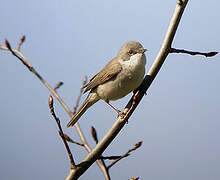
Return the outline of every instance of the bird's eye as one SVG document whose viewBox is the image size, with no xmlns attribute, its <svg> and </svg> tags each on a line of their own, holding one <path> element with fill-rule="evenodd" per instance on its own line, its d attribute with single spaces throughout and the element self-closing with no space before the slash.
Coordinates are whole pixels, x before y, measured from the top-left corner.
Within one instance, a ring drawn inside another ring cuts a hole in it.
<svg viewBox="0 0 220 180">
<path fill-rule="evenodd" d="M 130 54 L 128 55 L 133 55 L 135 53 L 131 50 L 130 49 L 128 53 Z"/>
</svg>

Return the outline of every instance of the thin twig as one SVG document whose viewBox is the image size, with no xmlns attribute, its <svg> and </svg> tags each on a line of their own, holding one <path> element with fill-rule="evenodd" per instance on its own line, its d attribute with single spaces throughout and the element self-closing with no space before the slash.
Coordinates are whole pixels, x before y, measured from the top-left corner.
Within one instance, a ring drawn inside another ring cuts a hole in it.
<svg viewBox="0 0 220 180">
<path fill-rule="evenodd" d="M 111 179 L 110 176 L 108 166 L 107 168 L 106 164 L 104 160 L 106 159 L 115 158 L 113 156 L 111 157 L 105 157 L 101 156 L 99 159 L 101 162 L 103 166 L 105 173 L 106 180 L 107 179 L 111 180 L 109 179 Z M 94 126 L 92 126 L 91 129 L 91 134 L 93 138 L 93 139 L 97 145 L 98 143 L 98 137 L 97 132 Z"/>
<path fill-rule="evenodd" d="M 101 156 L 100 159 L 107 160 L 115 160 L 120 158 L 122 156 Z"/>
<path fill-rule="evenodd" d="M 20 51 L 21 46 L 24 42 L 26 38 L 25 37 L 24 35 L 23 35 L 20 40 L 17 47 L 17 50 Z"/>
<path fill-rule="evenodd" d="M 81 98 L 85 84 L 87 83 L 87 76 L 84 76 L 83 82 L 78 95 L 74 106 L 73 109 L 73 114 L 75 114 L 79 104 L 79 102 Z"/>
<path fill-rule="evenodd" d="M 59 102 L 64 109 L 69 115 L 71 118 L 73 114 L 69 108 L 64 102 L 59 95 L 47 82 L 33 67 L 30 62 L 20 51 L 16 49 L 12 49 L 8 41 L 5 41 L 6 47 L 0 45 L 0 49 L 3 50 L 9 51 L 23 63 L 21 64 L 24 64 L 41 82 L 53 95 Z M 91 152 L 92 150 L 90 146 L 88 144 L 83 132 L 82 131 L 78 122 L 75 125 L 75 127 L 82 141 L 87 152 Z M 105 165 L 102 161 L 102 160 L 97 159 L 97 161 L 96 161 L 99 167 L 103 173 L 105 177 L 106 180 L 110 180 L 110 176 L 107 170 Z M 9 46 L 10 48 L 7 47 Z M 69 175 L 67 178 L 68 179 Z"/>
<path fill-rule="evenodd" d="M 76 167 L 75 163 L 73 159 L 73 157 L 67 142 L 62 129 L 59 118 L 56 115 L 54 111 L 53 101 L 53 97 L 51 96 L 49 96 L 49 106 L 51 114 L 54 118 L 58 126 L 59 130 L 59 134 L 62 139 L 68 154 L 70 161 L 72 170 L 73 169 L 77 168 Z"/>
<path fill-rule="evenodd" d="M 33 67 L 28 59 L 19 51 L 11 48 L 10 44 L 9 44 L 8 40 L 5 40 L 6 47 L 2 46 L 0 46 L 0 49 L 10 51 L 12 54 L 13 55 L 19 59 L 30 71 L 31 72 L 44 84 L 44 86 L 48 88 L 50 92 L 54 95 L 63 107 L 67 113 L 68 113 L 70 117 L 72 117 L 72 113 L 68 107 L 63 101 L 61 98 L 56 92 L 43 78 Z"/>
<path fill-rule="evenodd" d="M 191 55 L 202 55 L 206 57 L 210 57 L 214 56 L 218 54 L 219 53 L 214 51 L 205 53 L 204 52 L 192 51 L 181 49 L 171 48 L 170 51 L 170 53 L 183 53 Z"/>
<path fill-rule="evenodd" d="M 65 140 L 71 143 L 74 143 L 75 144 L 83 147 L 85 145 L 82 143 L 78 143 L 80 142 L 75 141 L 72 139 L 66 134 L 64 134 L 64 138 L 67 139 Z"/>
<path fill-rule="evenodd" d="M 117 159 L 112 162 L 112 163 L 107 166 L 108 170 L 109 169 L 119 161 L 124 158 L 129 156 L 132 151 L 134 151 L 139 148 L 142 144 L 141 140 L 140 142 L 136 143 L 133 148 L 129 149 L 126 153 L 122 155 Z"/>
<path fill-rule="evenodd" d="M 12 49 L 10 44 L 8 40 L 6 38 L 5 41 L 6 48 L 5 48 L 1 46 L 1 49 L 4 50 L 9 50 L 12 54 L 13 55 L 19 59 L 32 73 L 33 71 L 33 67 L 29 61 L 27 61 L 29 60 L 23 57 L 25 56 L 21 57 L 20 58 L 21 54 L 19 50 L 14 50 Z"/>
<path fill-rule="evenodd" d="M 76 129 L 84 145 L 84 146 L 88 153 L 90 153 L 92 150 L 88 144 L 82 131 L 80 127 L 78 121 L 74 126 Z M 109 172 L 105 163 L 103 159 L 97 159 L 96 162 L 98 166 L 99 166 L 102 171 L 104 175 L 106 180 L 110 180 L 111 179 L 110 176 Z M 87 82 L 87 76 L 85 76 L 83 80 L 82 87 L 81 85 L 80 91 L 77 97 L 73 110 L 73 114 L 76 113 L 77 107 L 78 109 L 79 102 L 83 92 L 84 87 Z M 68 177 L 67 178 L 68 180 Z"/>
</svg>

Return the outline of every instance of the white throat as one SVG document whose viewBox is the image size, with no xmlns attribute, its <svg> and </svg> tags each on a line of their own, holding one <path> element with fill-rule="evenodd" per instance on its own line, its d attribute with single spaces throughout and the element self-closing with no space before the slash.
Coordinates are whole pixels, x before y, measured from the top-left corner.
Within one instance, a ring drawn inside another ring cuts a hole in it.
<svg viewBox="0 0 220 180">
<path fill-rule="evenodd" d="M 122 65 L 123 66 L 130 69 L 135 69 L 139 67 L 139 66 L 144 67 L 146 63 L 146 58 L 145 54 L 139 53 L 136 54 L 130 57 L 130 59 L 126 61 L 120 61 L 120 62 Z"/>
</svg>

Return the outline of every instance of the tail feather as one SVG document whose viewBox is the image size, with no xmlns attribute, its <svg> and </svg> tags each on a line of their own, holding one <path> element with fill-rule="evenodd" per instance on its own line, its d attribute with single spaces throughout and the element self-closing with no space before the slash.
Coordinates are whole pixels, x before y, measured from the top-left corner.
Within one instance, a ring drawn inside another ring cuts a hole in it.
<svg viewBox="0 0 220 180">
<path fill-rule="evenodd" d="M 93 93 L 90 93 L 82 105 L 79 109 L 77 113 L 73 115 L 71 119 L 67 125 L 67 127 L 73 126 L 80 118 L 85 112 L 88 108 L 98 101 L 99 99 L 94 98 L 96 99 L 94 99 Z M 96 97 L 96 94 L 95 95 Z"/>
</svg>

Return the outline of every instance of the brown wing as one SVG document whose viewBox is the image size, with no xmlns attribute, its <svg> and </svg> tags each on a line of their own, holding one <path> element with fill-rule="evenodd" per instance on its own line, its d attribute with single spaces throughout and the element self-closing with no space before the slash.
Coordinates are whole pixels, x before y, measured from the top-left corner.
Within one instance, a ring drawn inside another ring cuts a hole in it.
<svg viewBox="0 0 220 180">
<path fill-rule="evenodd" d="M 104 83 L 109 80 L 115 77 L 122 69 L 121 65 L 118 62 L 116 58 L 115 58 L 109 62 L 103 69 L 92 78 L 91 79 L 89 83 L 85 86 L 86 88 L 84 92 L 84 93 L 97 86 Z"/>
</svg>

